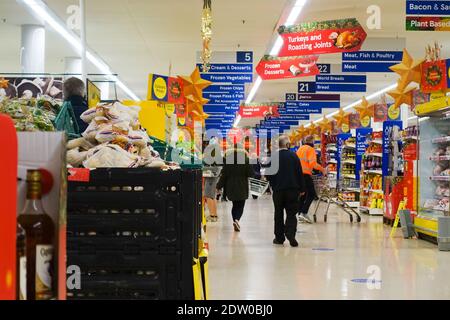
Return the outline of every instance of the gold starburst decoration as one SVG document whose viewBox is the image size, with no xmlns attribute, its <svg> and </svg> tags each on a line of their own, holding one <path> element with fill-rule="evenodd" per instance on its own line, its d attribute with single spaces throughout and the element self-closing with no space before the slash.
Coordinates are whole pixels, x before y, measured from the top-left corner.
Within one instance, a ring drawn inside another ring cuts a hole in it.
<svg viewBox="0 0 450 320">
<path fill-rule="evenodd" d="M 179 79 L 182 81 L 183 85 L 183 92 L 186 97 L 192 95 L 194 98 L 199 100 L 202 99 L 203 90 L 212 84 L 212 82 L 205 80 L 201 78 L 199 70 L 197 66 L 190 76 L 179 76 Z"/>
<path fill-rule="evenodd" d="M 326 133 L 331 131 L 331 122 L 325 115 L 323 119 L 319 122 L 319 126 L 321 130 L 322 133 Z"/>
<path fill-rule="evenodd" d="M 337 128 L 341 128 L 343 124 L 348 124 L 348 113 L 347 113 L 341 108 L 340 107 L 338 114 L 337 114 L 332 117 L 336 120 Z"/>
<path fill-rule="evenodd" d="M 422 63 L 424 62 L 424 58 L 418 61 L 414 61 L 408 51 L 405 49 L 403 50 L 402 63 L 394 65 L 390 67 L 392 71 L 400 75 L 402 83 L 404 83 L 406 88 L 411 82 L 415 82 L 420 84 L 421 80 L 422 71 L 421 70 Z"/>
<path fill-rule="evenodd" d="M 394 99 L 394 108 L 396 109 L 398 108 L 404 103 L 410 106 L 412 105 L 413 98 L 413 94 L 414 87 L 407 88 L 407 81 L 401 78 L 398 82 L 397 88 L 387 93 L 390 96 Z"/>
<path fill-rule="evenodd" d="M 8 88 L 9 84 L 9 80 L 7 80 L 3 77 L 0 77 L 0 88 L 4 88 L 4 89 Z"/>
</svg>

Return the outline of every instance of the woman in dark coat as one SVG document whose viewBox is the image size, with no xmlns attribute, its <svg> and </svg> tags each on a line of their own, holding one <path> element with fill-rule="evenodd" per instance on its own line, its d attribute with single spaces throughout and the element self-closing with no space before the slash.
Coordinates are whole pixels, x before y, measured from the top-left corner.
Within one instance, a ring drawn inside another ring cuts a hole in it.
<svg viewBox="0 0 450 320">
<path fill-rule="evenodd" d="M 224 194 L 228 200 L 232 201 L 233 205 L 232 209 L 233 227 L 236 232 L 240 232 L 240 227 L 239 222 L 243 214 L 245 203 L 249 196 L 249 185 L 248 178 L 253 177 L 254 174 L 252 166 L 250 165 L 248 156 L 246 151 L 236 146 L 231 150 L 226 152 L 224 162 L 224 164 L 217 187 L 218 190 L 224 188 Z"/>
</svg>

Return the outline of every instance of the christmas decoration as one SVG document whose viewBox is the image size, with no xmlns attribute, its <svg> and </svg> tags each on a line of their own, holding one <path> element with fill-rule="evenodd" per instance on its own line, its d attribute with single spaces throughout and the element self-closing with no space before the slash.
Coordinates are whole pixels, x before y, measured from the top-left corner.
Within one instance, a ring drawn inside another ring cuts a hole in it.
<svg viewBox="0 0 450 320">
<path fill-rule="evenodd" d="M 323 119 L 319 122 L 319 126 L 321 130 L 321 133 L 326 133 L 331 131 L 332 130 L 331 126 L 331 122 L 325 115 Z"/>
<path fill-rule="evenodd" d="M 307 130 L 308 130 L 308 134 L 311 135 L 317 135 L 317 128 L 318 128 L 314 123 L 312 120 L 310 123 L 310 125 Z"/>
<path fill-rule="evenodd" d="M 204 89 L 212 84 L 212 82 L 205 80 L 200 77 L 200 72 L 198 68 L 196 68 L 192 73 L 190 76 L 181 76 L 179 77 L 181 80 L 183 84 L 183 91 L 185 96 L 193 95 L 195 99 L 202 99 L 202 93 L 203 89 Z"/>
<path fill-rule="evenodd" d="M 296 131 L 300 139 L 300 140 L 304 138 L 308 133 L 308 130 L 302 125 L 296 130 L 298 131 Z"/>
<path fill-rule="evenodd" d="M 365 97 L 362 97 L 362 101 L 359 105 L 354 107 L 354 108 L 359 115 L 361 120 L 367 117 L 373 117 L 374 111 L 374 104 L 370 104 Z"/>
<path fill-rule="evenodd" d="M 422 71 L 421 70 L 421 66 L 424 61 L 424 58 L 418 61 L 414 61 L 413 59 L 405 48 L 403 51 L 402 63 L 389 67 L 392 71 L 400 75 L 402 82 L 406 86 L 413 82 L 420 84 Z"/>
<path fill-rule="evenodd" d="M 212 13 L 211 0 L 204 0 L 204 3 L 202 13 L 201 36 L 202 34 L 203 45 L 201 57 L 203 63 L 202 68 L 202 72 L 209 72 L 210 68 L 210 61 L 212 53 L 210 48 L 210 44 L 212 36 Z"/>
<path fill-rule="evenodd" d="M 412 105 L 412 102 L 414 87 L 407 88 L 407 81 L 401 78 L 398 82 L 397 88 L 387 93 L 387 94 L 393 98 L 395 102 L 394 103 L 393 108 L 398 108 L 404 103 L 410 106 Z"/>
<path fill-rule="evenodd" d="M 203 113 L 203 105 L 207 104 L 209 100 L 203 98 L 197 99 L 192 95 L 188 95 L 190 96 L 186 96 L 186 102 L 187 112 L 190 113 L 197 112 L 198 116 L 199 115 Z"/>
<path fill-rule="evenodd" d="M 347 113 L 341 108 L 340 107 L 338 114 L 332 117 L 336 120 L 336 124 L 338 128 L 341 128 L 343 124 L 348 124 L 348 113 Z"/>
</svg>

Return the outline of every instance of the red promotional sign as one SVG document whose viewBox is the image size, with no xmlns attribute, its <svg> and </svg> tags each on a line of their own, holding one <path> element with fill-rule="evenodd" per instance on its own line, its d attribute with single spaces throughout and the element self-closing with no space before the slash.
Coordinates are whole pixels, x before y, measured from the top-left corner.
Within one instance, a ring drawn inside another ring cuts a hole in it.
<svg viewBox="0 0 450 320">
<path fill-rule="evenodd" d="M 184 103 L 183 89 L 182 82 L 179 78 L 169 77 L 168 80 L 168 96 L 167 100 L 169 103 L 180 104 Z"/>
<path fill-rule="evenodd" d="M 264 117 L 279 117 L 278 109 L 278 105 L 246 105 L 244 106 L 240 106 L 239 115 L 243 118 Z"/>
<path fill-rule="evenodd" d="M 280 57 L 293 56 L 304 56 L 314 54 L 324 54 L 359 51 L 367 36 L 366 32 L 355 18 L 334 20 L 319 22 L 304 23 L 287 27 L 282 25 L 278 31 L 283 40 L 283 45 L 279 54 Z"/>
<path fill-rule="evenodd" d="M 269 80 L 289 78 L 294 78 L 318 75 L 320 72 L 316 64 L 318 57 L 316 54 L 311 56 L 282 58 L 270 56 L 265 56 L 259 63 L 256 68 L 256 71 L 263 80 Z"/>
<path fill-rule="evenodd" d="M 68 181 L 79 182 L 89 182 L 90 180 L 90 169 L 86 168 L 69 168 L 68 171 Z"/>
<path fill-rule="evenodd" d="M 446 60 L 439 60 L 437 61 L 427 61 L 422 64 L 422 72 L 421 87 L 421 91 L 425 93 L 431 93 L 446 90 L 447 88 L 447 75 Z"/>
</svg>

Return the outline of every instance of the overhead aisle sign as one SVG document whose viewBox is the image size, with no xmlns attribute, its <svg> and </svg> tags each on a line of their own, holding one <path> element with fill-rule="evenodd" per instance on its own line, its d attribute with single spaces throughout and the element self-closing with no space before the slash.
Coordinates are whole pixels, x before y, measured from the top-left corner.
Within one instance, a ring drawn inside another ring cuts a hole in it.
<svg viewBox="0 0 450 320">
<path fill-rule="evenodd" d="M 324 54 L 359 51 L 367 36 L 366 33 L 356 18 L 349 18 L 347 19 L 333 20 L 317 22 L 310 22 L 289 26 L 280 26 L 278 30 L 283 42 L 279 55 L 280 57 L 295 56 L 304 56 L 314 54 Z"/>
<path fill-rule="evenodd" d="M 426 1 L 424 0 L 420 1 L 406 0 L 406 31 L 450 31 L 450 1 L 438 1 L 430 0 Z"/>
<path fill-rule="evenodd" d="M 263 80 L 269 80 L 293 78 L 312 76 L 316 75 L 320 73 L 319 69 L 316 63 L 318 59 L 318 55 L 307 56 L 303 57 L 286 57 L 282 58 L 273 56 L 269 56 L 265 55 L 256 67 L 256 71 Z"/>
<path fill-rule="evenodd" d="M 204 111 L 209 114 L 216 114 L 229 115 L 234 117 L 239 110 L 240 102 L 245 99 L 245 83 L 251 83 L 253 80 L 253 52 L 248 51 L 228 52 L 222 52 L 218 51 L 213 53 L 210 69 L 207 73 L 201 72 L 201 77 L 214 83 L 203 91 L 204 98 L 209 99 L 209 103 L 204 106 Z M 211 122 L 205 122 L 208 130 Z M 198 63 L 200 60 L 200 56 L 198 56 Z M 200 71 L 202 65 L 199 63 Z"/>
<path fill-rule="evenodd" d="M 393 65 L 397 64 L 402 61 L 402 51 L 358 51 L 360 52 L 342 53 L 342 72 L 393 72 L 388 68 Z"/>
</svg>

